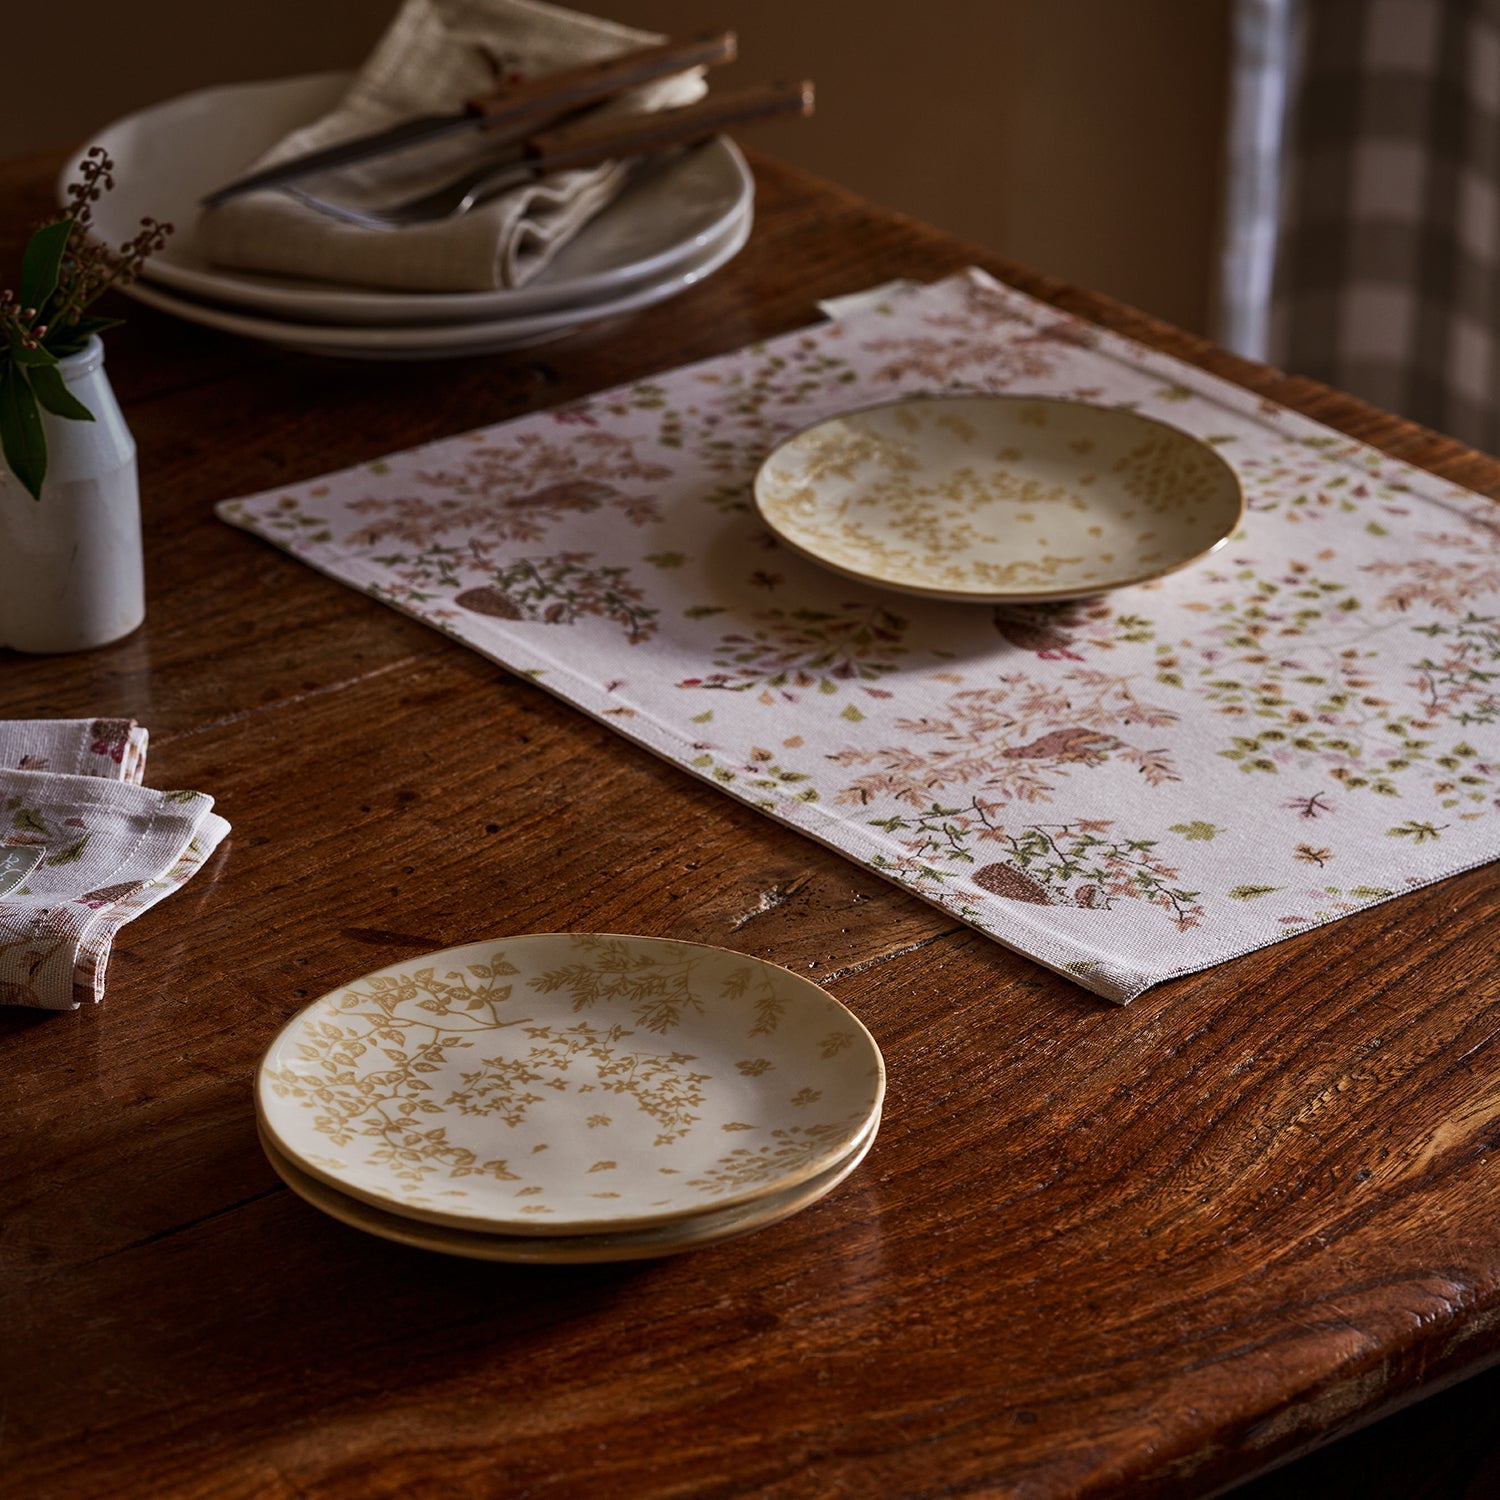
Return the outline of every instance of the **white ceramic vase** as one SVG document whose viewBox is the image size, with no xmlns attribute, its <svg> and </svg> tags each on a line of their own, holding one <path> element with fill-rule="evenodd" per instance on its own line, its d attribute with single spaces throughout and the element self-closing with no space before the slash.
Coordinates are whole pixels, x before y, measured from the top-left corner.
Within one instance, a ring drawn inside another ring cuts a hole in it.
<svg viewBox="0 0 1500 1500">
<path fill-rule="evenodd" d="M 60 361 L 58 369 L 71 393 L 93 414 L 93 422 L 64 419 L 42 412 L 49 462 L 40 500 L 35 500 L 0 462 L 0 645 L 30 653 L 57 653 L 89 649 L 119 639 L 139 626 L 144 617 L 144 583 L 135 445 L 105 373 L 103 345 L 96 336 L 81 351 Z"/>
</svg>

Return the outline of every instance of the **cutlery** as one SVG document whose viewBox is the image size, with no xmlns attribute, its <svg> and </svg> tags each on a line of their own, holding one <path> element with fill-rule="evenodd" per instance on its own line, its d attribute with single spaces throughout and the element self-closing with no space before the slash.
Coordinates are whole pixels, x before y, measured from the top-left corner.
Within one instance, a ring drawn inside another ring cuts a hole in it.
<svg viewBox="0 0 1500 1500">
<path fill-rule="evenodd" d="M 669 41 L 538 77 L 469 99 L 459 113 L 419 116 L 377 132 L 304 154 L 237 179 L 203 197 L 202 206 L 211 207 L 248 192 L 275 187 L 342 166 L 466 132 L 499 133 L 501 139 L 513 138 L 520 128 L 540 126 L 629 89 L 695 67 L 713 66 L 732 60 L 737 46 L 733 31 L 679 41 Z"/>
<path fill-rule="evenodd" d="M 698 141 L 730 128 L 774 119 L 812 114 L 814 99 L 812 82 L 770 82 L 712 96 L 690 105 L 632 115 L 596 117 L 532 135 L 453 182 L 401 203 L 379 208 L 357 207 L 324 199 L 293 185 L 284 191 L 312 207 L 364 228 L 393 229 L 453 218 L 511 188 L 557 171 L 586 167 Z"/>
</svg>

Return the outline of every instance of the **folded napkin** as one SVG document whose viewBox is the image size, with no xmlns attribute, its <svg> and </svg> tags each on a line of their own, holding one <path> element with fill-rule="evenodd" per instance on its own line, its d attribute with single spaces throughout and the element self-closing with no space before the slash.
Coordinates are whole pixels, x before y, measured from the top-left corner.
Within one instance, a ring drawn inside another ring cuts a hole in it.
<svg viewBox="0 0 1500 1500">
<path fill-rule="evenodd" d="M 629 171 L 617 163 L 550 175 L 543 183 L 519 187 L 455 219 L 397 229 L 368 229 L 349 224 L 276 191 L 251 193 L 203 213 L 196 230 L 198 249 L 219 266 L 341 283 L 414 291 L 471 291 L 520 286 L 539 271 L 624 185 Z M 416 115 L 453 112 L 500 81 L 543 75 L 662 40 L 658 36 L 530 0 L 408 0 L 336 109 L 282 141 L 246 171 L 380 129 Z M 470 135 L 341 169 L 328 191 L 351 206 L 379 207 L 437 188 L 476 163 L 480 144 Z M 688 72 L 641 87 L 606 106 L 613 111 L 633 112 L 691 103 L 706 91 L 701 75 Z"/>
<path fill-rule="evenodd" d="M 153 791 L 138 784 L 144 765 L 146 731 L 127 720 L 0 721 L 0 1003 L 59 1010 L 102 999 L 106 964 L 115 935 L 123 924 L 181 886 L 201 866 L 230 830 L 227 821 L 213 813 L 213 798 L 194 791 Z"/>
<path fill-rule="evenodd" d="M 115 934 L 123 925 L 184 885 L 203 865 L 230 831 L 230 823 L 216 814 L 209 812 L 204 815 L 180 856 L 171 867 L 156 878 L 141 885 L 133 892 L 124 892 L 112 903 L 106 918 L 82 938 L 77 948 L 69 1008 L 75 1008 L 85 1001 L 98 1002 L 103 999 L 105 970 Z"/>
<path fill-rule="evenodd" d="M 0 768 L 97 776 L 139 784 L 143 776 L 148 735 L 146 729 L 127 719 L 83 719 L 79 720 L 0 720 Z"/>
</svg>

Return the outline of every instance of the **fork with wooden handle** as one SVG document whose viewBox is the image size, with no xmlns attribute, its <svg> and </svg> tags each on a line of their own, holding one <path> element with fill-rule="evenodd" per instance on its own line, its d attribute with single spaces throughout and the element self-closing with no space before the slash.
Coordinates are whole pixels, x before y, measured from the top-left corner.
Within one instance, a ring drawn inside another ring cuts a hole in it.
<svg viewBox="0 0 1500 1500">
<path fill-rule="evenodd" d="M 451 136 L 469 134 L 492 141 L 513 140 L 635 87 L 697 67 L 712 67 L 735 59 L 735 33 L 723 32 L 682 40 L 669 40 L 503 86 L 468 100 L 457 113 L 417 116 L 381 130 L 298 155 L 250 173 L 213 191 L 200 201 L 208 208 L 249 192 L 278 187 L 360 161 L 380 157 Z"/>
<path fill-rule="evenodd" d="M 293 185 L 283 188 L 288 195 L 334 217 L 371 229 L 395 229 L 454 218 L 510 189 L 555 172 L 593 166 L 704 140 L 725 130 L 780 119 L 810 116 L 815 98 L 811 81 L 794 83 L 770 82 L 708 97 L 690 105 L 633 115 L 595 116 L 530 136 L 451 183 L 402 203 L 380 208 L 355 207 L 323 199 Z"/>
</svg>

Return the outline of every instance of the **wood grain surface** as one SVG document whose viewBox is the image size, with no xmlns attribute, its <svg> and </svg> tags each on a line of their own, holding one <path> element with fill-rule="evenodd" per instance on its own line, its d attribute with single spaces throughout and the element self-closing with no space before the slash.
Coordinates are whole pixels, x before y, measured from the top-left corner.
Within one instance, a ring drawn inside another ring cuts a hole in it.
<svg viewBox="0 0 1500 1500">
<path fill-rule="evenodd" d="M 0 654 L 0 716 L 133 715 L 151 728 L 150 784 L 211 791 L 235 830 L 202 875 L 121 932 L 103 1006 L 64 1016 L 0 1010 L 0 1491 L 34 1497 L 1179 1496 L 1210 1494 L 1500 1358 L 1500 966 L 1496 871 L 1482 868 L 1113 1007 L 716 792 L 470 652 L 213 519 L 212 503 L 529 411 L 814 321 L 816 300 L 901 275 L 928 280 L 974 262 L 1033 293 L 1217 371 L 1458 482 L 1500 494 L 1500 464 L 1338 395 L 1242 362 L 1098 297 L 1024 271 L 783 167 L 758 159 L 757 229 L 730 267 L 675 301 L 539 350 L 420 366 L 336 363 L 239 342 L 134 307 L 109 342 L 109 370 L 140 447 L 151 606 L 146 628 L 114 648 L 57 660 Z M 762 1233 L 670 1261 L 542 1269 L 470 1263 L 388 1245 L 327 1220 L 281 1187 L 257 1146 L 250 1084 L 259 1056 L 287 1017 L 330 986 L 406 955 L 490 935 L 565 928 L 636 931 L 720 944 L 780 962 L 823 982 L 875 1032 L 890 1066 L 885 1124 L 869 1160 L 835 1195 Z M 15 267 L 28 223 L 44 212 L 61 153 L 0 166 L 0 264 Z"/>
</svg>

